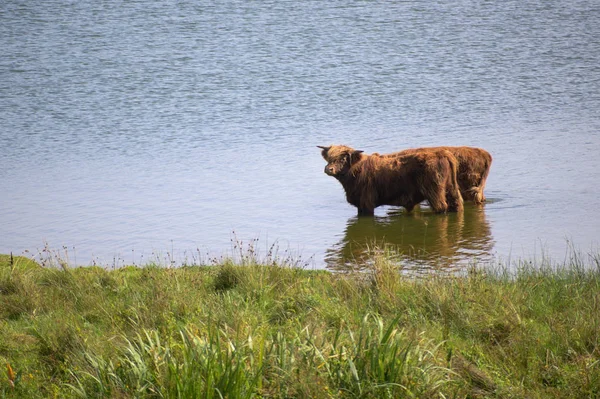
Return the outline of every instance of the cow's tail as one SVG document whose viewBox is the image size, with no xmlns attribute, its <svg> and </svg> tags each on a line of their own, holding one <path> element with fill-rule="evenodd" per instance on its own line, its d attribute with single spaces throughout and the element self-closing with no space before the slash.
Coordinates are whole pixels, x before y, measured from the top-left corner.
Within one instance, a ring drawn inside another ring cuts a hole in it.
<svg viewBox="0 0 600 399">
<path fill-rule="evenodd" d="M 448 159 L 450 164 L 451 170 L 451 188 L 452 206 L 453 210 L 459 211 L 463 211 L 463 200 L 462 196 L 460 192 L 458 181 L 458 161 L 452 153 L 448 152 Z"/>
</svg>

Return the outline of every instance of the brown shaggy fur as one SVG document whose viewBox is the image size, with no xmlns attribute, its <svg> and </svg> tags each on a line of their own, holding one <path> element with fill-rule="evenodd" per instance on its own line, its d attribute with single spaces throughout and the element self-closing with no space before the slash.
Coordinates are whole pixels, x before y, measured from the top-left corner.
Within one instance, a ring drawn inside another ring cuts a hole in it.
<svg viewBox="0 0 600 399">
<path fill-rule="evenodd" d="M 434 211 L 439 213 L 462 210 L 463 202 L 457 180 L 458 162 L 452 153 L 444 149 L 425 151 L 403 154 L 397 153 L 393 156 L 376 154 L 370 155 L 363 154 L 363 152 L 346 146 L 337 145 L 322 148 L 322 156 L 328 162 L 324 172 L 336 178 L 345 189 L 347 201 L 358 208 L 358 215 L 373 215 L 375 208 L 382 205 L 404 206 L 408 212 L 423 200 L 427 200 Z"/>
<path fill-rule="evenodd" d="M 410 149 L 387 155 L 392 157 L 426 151 L 432 151 L 447 150 L 455 156 L 459 164 L 457 178 L 463 200 L 470 200 L 477 204 L 482 204 L 485 200 L 484 189 L 492 162 L 492 156 L 486 151 L 480 148 L 462 146 L 458 147 L 452 147 L 446 146 L 444 147 L 434 147 Z"/>
</svg>

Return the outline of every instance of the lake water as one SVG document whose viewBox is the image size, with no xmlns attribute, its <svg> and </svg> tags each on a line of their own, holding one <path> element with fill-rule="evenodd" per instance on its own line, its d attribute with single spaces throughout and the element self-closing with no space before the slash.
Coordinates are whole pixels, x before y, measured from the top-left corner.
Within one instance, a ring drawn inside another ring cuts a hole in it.
<svg viewBox="0 0 600 399">
<path fill-rule="evenodd" d="M 235 253 L 239 245 L 266 257 L 271 246 L 283 257 L 296 256 L 312 267 L 341 267 L 388 242 L 410 268 L 461 267 L 469 263 L 545 256 L 561 261 L 571 248 L 585 254 L 599 252 L 600 215 L 600 4 L 594 0 L 484 1 L 164 1 L 81 1 L 1 2 L 0 11 L 0 252 L 43 256 L 44 248 L 67 255 L 73 264 L 142 264 L 157 258 L 175 263 L 206 261 Z M 397 208 L 377 208 L 375 218 L 356 218 L 356 209 L 346 203 L 341 184 L 322 173 L 325 163 L 316 146 L 343 143 L 365 151 L 384 153 L 417 146 L 440 145 L 468 145 L 486 148 L 495 158 L 485 191 L 489 201 L 482 209 L 468 204 L 463 215 L 434 215 L 425 207 L 409 215 Z"/>
</svg>

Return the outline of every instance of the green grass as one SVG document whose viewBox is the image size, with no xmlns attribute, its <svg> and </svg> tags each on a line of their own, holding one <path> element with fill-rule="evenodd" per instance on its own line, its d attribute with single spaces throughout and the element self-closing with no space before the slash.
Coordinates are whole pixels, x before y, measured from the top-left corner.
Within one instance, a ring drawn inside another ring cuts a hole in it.
<svg viewBox="0 0 600 399">
<path fill-rule="evenodd" d="M 600 267 L 585 268 L 577 258 L 560 267 L 522 262 L 514 271 L 473 268 L 461 275 L 407 276 L 384 255 L 370 259 L 368 269 L 346 274 L 304 270 L 279 261 L 260 262 L 248 254 L 236 261 L 224 259 L 214 266 L 158 267 L 126 267 L 112 271 L 98 267 L 68 268 L 62 262 L 41 266 L 23 257 L 0 256 L 0 397 L 15 398 L 260 398 L 600 398 Z"/>
</svg>

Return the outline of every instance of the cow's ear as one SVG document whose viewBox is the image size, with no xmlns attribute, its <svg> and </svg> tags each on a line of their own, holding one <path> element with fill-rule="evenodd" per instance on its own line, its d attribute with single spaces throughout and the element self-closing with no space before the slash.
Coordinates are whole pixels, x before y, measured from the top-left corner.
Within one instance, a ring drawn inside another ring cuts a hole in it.
<svg viewBox="0 0 600 399">
<path fill-rule="evenodd" d="M 316 146 L 321 149 L 323 149 L 322 150 L 321 154 L 324 159 L 328 161 L 328 152 L 331 147 L 332 146 L 325 147 L 327 146 Z"/>
<path fill-rule="evenodd" d="M 351 164 L 353 164 L 359 161 L 361 157 L 361 154 L 365 151 L 359 150 L 354 150 L 351 155 Z"/>
</svg>

